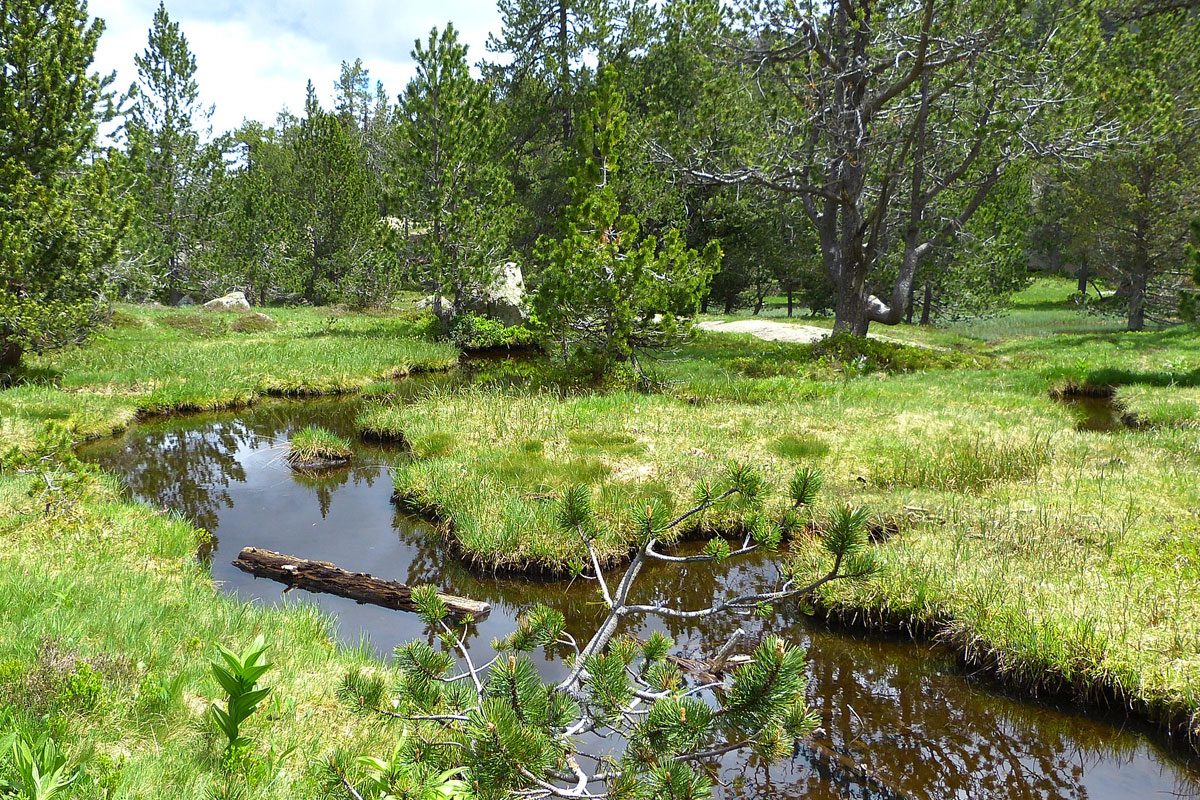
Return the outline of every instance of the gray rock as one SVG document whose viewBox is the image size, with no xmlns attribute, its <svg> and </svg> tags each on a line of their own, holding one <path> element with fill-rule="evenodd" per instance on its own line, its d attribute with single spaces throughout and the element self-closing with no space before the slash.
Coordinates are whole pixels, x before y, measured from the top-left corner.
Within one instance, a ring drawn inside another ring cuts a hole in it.
<svg viewBox="0 0 1200 800">
<path fill-rule="evenodd" d="M 197 300 L 189 295 L 184 295 L 174 304 L 178 307 L 189 307 L 197 305 Z"/>
<path fill-rule="evenodd" d="M 416 302 L 415 307 L 419 310 L 430 309 L 440 319 L 444 321 L 451 319 L 455 313 L 452 299 L 435 295 L 429 295 Z"/>
<path fill-rule="evenodd" d="M 514 262 L 506 262 L 499 270 L 496 277 L 484 292 L 482 300 L 483 312 L 488 316 L 501 322 L 510 327 L 522 324 L 528 317 L 525 301 L 525 288 L 521 268 Z"/>
<path fill-rule="evenodd" d="M 209 301 L 204 304 L 203 308 L 208 311 L 216 311 L 220 312 L 231 311 L 249 311 L 251 307 L 242 291 L 236 291 L 223 296 Z"/>
</svg>

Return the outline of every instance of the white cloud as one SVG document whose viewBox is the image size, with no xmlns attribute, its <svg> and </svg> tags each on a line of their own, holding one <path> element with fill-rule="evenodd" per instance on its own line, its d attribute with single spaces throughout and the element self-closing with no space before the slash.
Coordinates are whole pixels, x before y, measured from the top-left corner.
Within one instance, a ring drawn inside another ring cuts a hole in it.
<svg viewBox="0 0 1200 800">
<path fill-rule="evenodd" d="M 499 31 L 500 21 L 494 0 L 443 0 L 437 3 L 409 0 L 345 0 L 341 2 L 284 2 L 280 0 L 170 0 L 166 7 L 171 19 L 178 22 L 197 60 L 197 78 L 204 105 L 214 104 L 213 128 L 218 132 L 234 128 L 247 118 L 270 124 L 284 106 L 297 113 L 303 106 L 306 82 L 311 78 L 324 104 L 329 105 L 341 62 L 362 58 L 373 82 L 381 80 L 391 98 L 401 92 L 413 72 L 410 55 L 415 38 L 424 38 L 433 26 L 441 27 L 451 20 L 468 46 L 472 63 L 486 57 L 485 44 L 489 31 Z M 106 28 L 98 47 L 95 69 L 104 72 L 117 71 L 117 87 L 122 91 L 137 78 L 133 58 L 144 49 L 157 0 L 92 0 L 88 12 L 105 20 Z"/>
</svg>

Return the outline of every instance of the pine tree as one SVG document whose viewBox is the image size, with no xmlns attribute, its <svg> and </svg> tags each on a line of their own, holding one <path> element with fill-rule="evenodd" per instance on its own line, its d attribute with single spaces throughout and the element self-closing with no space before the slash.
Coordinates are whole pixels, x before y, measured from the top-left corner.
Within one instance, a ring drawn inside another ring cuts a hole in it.
<svg viewBox="0 0 1200 800">
<path fill-rule="evenodd" d="M 238 167 L 217 174 L 212 193 L 219 213 L 214 215 L 219 219 L 210 244 L 211 259 L 206 259 L 206 272 L 223 281 L 226 286 L 238 286 L 257 304 L 262 305 L 281 296 L 297 295 L 301 291 L 297 255 L 299 236 L 296 230 L 289 199 L 294 184 L 292 150 L 284 145 L 278 132 L 249 121 L 233 134 L 227 148 L 237 156 Z"/>
<path fill-rule="evenodd" d="M 301 283 L 305 299 L 316 304 L 342 300 L 360 306 L 386 298 L 391 290 L 395 259 L 386 249 L 378 211 L 378 189 L 368 169 L 356 131 L 336 114 L 323 110 L 309 81 L 304 118 L 287 134 L 293 167 L 293 181 L 290 199 L 295 256 L 303 275 Z"/>
<path fill-rule="evenodd" d="M 365 132 L 368 122 L 371 108 L 370 77 L 369 71 L 358 57 L 353 64 L 342 60 L 339 77 L 335 84 L 335 93 L 334 113 L 341 117 L 344 123 Z"/>
<path fill-rule="evenodd" d="M 627 119 L 614 68 L 603 68 L 590 110 L 581 125 L 573 174 L 569 181 L 572 198 L 562 217 L 560 238 L 540 238 L 536 251 L 542 274 L 534 305 L 538 325 L 560 345 L 565 358 L 575 348 L 596 359 L 597 367 L 631 360 L 636 368 L 638 349 L 667 347 L 681 339 L 720 258 L 720 248 L 714 240 L 705 247 L 703 255 L 687 247 L 677 229 L 668 230 L 660 243 L 654 236 L 642 236 L 638 220 L 630 214 L 621 215 L 614 185 L 625 143 Z"/>
<path fill-rule="evenodd" d="M 1193 289 L 1180 291 L 1180 314 L 1186 321 L 1193 322 L 1200 320 L 1200 218 L 1192 220 L 1190 225 L 1192 241 L 1186 248 L 1190 269 Z"/>
<path fill-rule="evenodd" d="M 803 469 L 790 486 L 787 499 L 795 505 L 775 514 L 763 503 L 767 492 L 759 473 L 734 463 L 719 482 L 703 481 L 697 488 L 695 506 L 676 518 L 653 505 L 633 509 L 628 522 L 639 542 L 632 562 L 618 582 L 606 581 L 591 539 L 595 525 L 589 488 L 576 486 L 563 492 L 557 520 L 564 531 L 578 537 L 582 563 L 591 563 L 600 601 L 609 613 L 586 643 L 566 632 L 564 614 L 539 604 L 523 612 L 512 634 L 494 643 L 498 655 L 485 665 L 472 661 L 466 647 L 472 620 L 451 620 L 434 587 L 414 587 L 413 596 L 427 625 L 440 636 L 440 650 L 420 640 L 396 648 L 394 694 L 390 697 L 382 676 L 350 672 L 340 693 L 354 710 L 407 721 L 391 759 L 365 758 L 357 762 L 371 768 L 361 777 L 339 757 L 329 761 L 331 777 L 344 788 L 370 787 L 384 796 L 434 796 L 450 775 L 461 776 L 455 786 L 482 800 L 526 794 L 575 797 L 571 788 L 604 784 L 597 797 L 696 800 L 711 796 L 706 768 L 730 751 L 751 750 L 768 764 L 783 758 L 818 725 L 805 700 L 806 652 L 776 636 L 767 637 L 733 668 L 728 667 L 740 630 L 706 665 L 707 675 L 688 674 L 671 657 L 672 641 L 659 631 L 640 642 L 621 627 L 655 617 L 701 619 L 718 614 L 768 612 L 772 604 L 801 599 L 826 582 L 863 579 L 877 570 L 866 531 L 868 513 L 847 506 L 818 517 L 811 508 L 821 476 Z M 658 603 L 634 604 L 629 599 L 643 566 L 653 561 L 680 561 L 661 550 L 678 542 L 683 522 L 702 520 L 733 503 L 755 521 L 736 552 L 722 539 L 713 539 L 701 554 L 682 559 L 689 563 L 723 560 L 776 546 L 802 513 L 820 531 L 819 576 L 789 574 L 778 586 L 736 597 L 714 598 L 712 607 L 682 610 Z M 544 684 L 528 653 L 540 648 L 549 656 L 566 648 L 568 675 L 557 684 Z M 591 752 L 596 739 L 625 743 L 624 752 Z M 709 703 L 701 695 L 715 688 Z"/>
<path fill-rule="evenodd" d="M 24 352 L 41 350 L 78 340 L 96 323 L 105 305 L 103 274 L 123 231 L 126 215 L 110 190 L 107 163 L 95 153 L 97 118 L 103 110 L 108 82 L 89 72 L 103 23 L 89 20 L 85 3 L 72 0 L 47 0 L 33 3 L 4 3 L 0 8 L 0 366 L 17 366 Z"/>
<path fill-rule="evenodd" d="M 161 1 L 149 30 L 147 48 L 135 58 L 139 79 L 128 91 L 132 104 L 125 128 L 131 166 L 135 177 L 136 216 L 132 240 L 133 256 L 146 258 L 152 271 L 161 282 L 167 298 L 174 302 L 187 290 L 194 279 L 192 260 L 200 243 L 199 220 L 209 170 L 220 160 L 205 157 L 196 123 L 209 120 L 213 110 L 200 107 L 196 61 L 178 24 L 172 21 Z"/>
<path fill-rule="evenodd" d="M 596 49 L 593 19 L 603 4 L 590 0 L 500 0 L 499 7 L 503 27 L 500 36 L 491 35 L 487 45 L 490 51 L 510 54 L 511 60 L 503 69 L 509 91 L 528 100 L 540 93 L 546 100 L 524 109 L 530 117 L 549 112 L 558 118 L 552 127 L 562 149 L 569 150 L 574 128 L 575 69 L 585 56 Z"/>
<path fill-rule="evenodd" d="M 400 101 L 399 118 L 393 150 L 395 191 L 401 213 L 409 224 L 418 268 L 418 279 L 439 297 L 449 296 L 457 313 L 472 309 L 494 277 L 507 252 L 510 223 L 511 186 L 496 158 L 489 89 L 469 74 L 466 45 L 459 42 L 452 24 L 440 32 L 432 30 L 425 45 L 418 41 L 413 52 L 417 70 Z"/>
</svg>

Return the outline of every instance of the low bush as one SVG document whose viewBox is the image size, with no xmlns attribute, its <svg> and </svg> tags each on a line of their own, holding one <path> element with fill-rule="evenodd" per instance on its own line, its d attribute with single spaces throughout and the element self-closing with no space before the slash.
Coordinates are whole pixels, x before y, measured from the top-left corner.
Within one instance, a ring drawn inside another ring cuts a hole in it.
<svg viewBox="0 0 1200 800">
<path fill-rule="evenodd" d="M 537 340 L 534 334 L 523 324 L 515 326 L 506 326 L 501 322 L 473 313 L 466 313 L 458 316 L 451 322 L 448 333 L 449 339 L 459 348 L 468 352 L 495 350 L 511 350 L 528 349 L 537 347 Z"/>
</svg>

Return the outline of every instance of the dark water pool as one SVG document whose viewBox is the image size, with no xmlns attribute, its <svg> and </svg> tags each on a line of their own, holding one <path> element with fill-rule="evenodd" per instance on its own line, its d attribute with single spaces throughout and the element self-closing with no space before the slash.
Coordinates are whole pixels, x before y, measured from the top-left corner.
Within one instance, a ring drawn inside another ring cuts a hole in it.
<svg viewBox="0 0 1200 800">
<path fill-rule="evenodd" d="M 654 622 L 670 633 L 684 653 L 711 653 L 740 624 L 753 637 L 777 631 L 808 647 L 810 661 L 809 699 L 825 730 L 788 762 L 770 767 L 733 755 L 722 766 L 719 797 L 890 800 L 905 798 L 1087 799 L 1200 797 L 1200 768 L 1161 748 L 1138 726 L 1062 708 L 1016 700 L 964 676 L 951 654 L 933 646 L 832 632 L 797 612 L 781 611 L 766 621 L 718 620 L 699 631 L 677 622 Z M 262 547 L 411 583 L 433 583 L 450 592 L 490 602 L 494 611 L 479 626 L 472 646 L 485 651 L 492 638 L 508 633 L 518 611 L 537 601 L 562 610 L 574 635 L 585 636 L 600 617 L 592 585 L 488 578 L 473 575 L 445 552 L 431 530 L 397 512 L 390 501 L 392 486 L 387 466 L 404 455 L 390 449 L 359 444 L 353 466 L 320 478 L 294 474 L 282 459 L 291 431 L 317 423 L 353 439 L 358 400 L 343 399 L 267 403 L 240 412 L 181 417 L 139 425 L 121 437 L 87 445 L 80 454 L 124 477 L 134 498 L 178 511 L 215 535 L 211 572 L 224 589 L 248 601 L 275 604 L 311 601 L 335 616 L 341 639 L 352 644 L 365 637 L 384 655 L 397 643 L 420 637 L 432 641 L 417 616 L 296 590 L 283 596 L 280 584 L 246 575 L 230 563 L 244 545 Z M 756 587 L 775 574 L 769 558 L 759 557 L 720 567 L 658 568 L 642 575 L 640 586 L 689 608 L 707 604 L 713 597 Z M 561 671 L 557 662 L 539 664 L 548 678 Z"/>
</svg>

